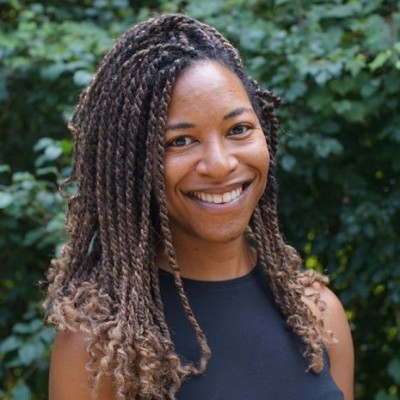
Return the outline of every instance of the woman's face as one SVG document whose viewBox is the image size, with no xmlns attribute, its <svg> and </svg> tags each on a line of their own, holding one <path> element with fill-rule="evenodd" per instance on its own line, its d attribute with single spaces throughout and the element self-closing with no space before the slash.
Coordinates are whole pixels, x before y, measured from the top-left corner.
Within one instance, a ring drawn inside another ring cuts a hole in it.
<svg viewBox="0 0 400 400">
<path fill-rule="evenodd" d="M 218 242 L 230 241 L 243 235 L 247 227 L 252 213 L 265 189 L 269 163 L 269 155 L 265 138 L 248 96 L 240 80 L 229 69 L 214 61 L 199 61 L 184 71 L 175 84 L 169 106 L 167 128 L 165 135 L 166 148 L 165 155 L 165 175 L 166 197 L 171 229 L 175 241 L 190 237 L 196 240 Z"/>
</svg>

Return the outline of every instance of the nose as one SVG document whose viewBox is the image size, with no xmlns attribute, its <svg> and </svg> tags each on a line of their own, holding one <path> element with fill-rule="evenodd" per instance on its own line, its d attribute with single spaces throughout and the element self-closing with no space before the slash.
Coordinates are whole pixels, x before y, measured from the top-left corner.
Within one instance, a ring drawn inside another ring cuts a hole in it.
<svg viewBox="0 0 400 400">
<path fill-rule="evenodd" d="M 229 175 L 233 171 L 235 170 L 239 163 L 237 158 L 230 147 L 226 142 L 224 138 L 219 138 L 202 144 L 202 150 L 201 157 L 197 164 L 196 169 L 198 174 L 210 177 L 214 179 L 222 179 Z"/>
</svg>

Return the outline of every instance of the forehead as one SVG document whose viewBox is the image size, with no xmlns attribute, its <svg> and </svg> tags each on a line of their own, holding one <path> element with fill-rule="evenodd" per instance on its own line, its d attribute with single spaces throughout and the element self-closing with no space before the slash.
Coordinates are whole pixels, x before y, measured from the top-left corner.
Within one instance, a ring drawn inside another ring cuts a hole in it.
<svg viewBox="0 0 400 400">
<path fill-rule="evenodd" d="M 246 91 L 240 79 L 229 69 L 217 61 L 199 61 L 195 63 L 182 72 L 175 83 L 172 92 L 169 108 L 169 113 L 181 111 L 186 108 L 202 102 L 204 106 L 210 107 L 221 104 L 232 106 L 246 106 L 251 107 L 250 100 Z"/>
</svg>

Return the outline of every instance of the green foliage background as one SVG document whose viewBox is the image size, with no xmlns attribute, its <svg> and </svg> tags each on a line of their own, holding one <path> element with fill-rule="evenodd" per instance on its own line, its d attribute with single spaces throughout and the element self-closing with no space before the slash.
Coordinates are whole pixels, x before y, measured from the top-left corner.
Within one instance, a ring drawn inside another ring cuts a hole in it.
<svg viewBox="0 0 400 400">
<path fill-rule="evenodd" d="M 40 303 L 44 293 L 37 284 L 42 280 L 50 259 L 63 241 L 64 204 L 57 191 L 57 184 L 68 175 L 71 152 L 71 142 L 66 123 L 78 94 L 89 81 L 101 57 L 119 34 L 135 22 L 156 13 L 183 11 L 218 28 L 240 49 L 251 74 L 267 87 L 280 94 L 284 100 L 284 107 L 280 110 L 281 220 L 287 239 L 303 253 L 306 266 L 324 270 L 330 274 L 332 285 L 344 304 L 352 327 L 356 351 L 356 398 L 368 400 L 400 400 L 400 394 L 400 36 L 400 0 L 220 0 L 184 1 L 70 0 L 65 2 L 47 1 L 0 0 L 0 336 L 0 400 L 42 400 L 47 398 L 48 359 L 54 331 L 43 325 Z"/>
</svg>

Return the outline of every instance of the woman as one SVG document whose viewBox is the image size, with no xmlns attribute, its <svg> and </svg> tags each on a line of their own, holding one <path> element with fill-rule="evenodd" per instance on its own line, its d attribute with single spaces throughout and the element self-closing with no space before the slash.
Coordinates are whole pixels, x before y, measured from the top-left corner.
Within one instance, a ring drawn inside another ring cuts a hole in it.
<svg viewBox="0 0 400 400">
<path fill-rule="evenodd" d="M 278 228 L 276 171 L 277 121 L 272 111 L 279 101 L 273 94 L 260 88 L 245 72 L 237 50 L 214 29 L 184 15 L 167 15 L 140 23 L 123 35 L 102 62 L 91 84 L 82 94 L 71 122 L 75 140 L 74 167 L 70 181 L 77 181 L 78 193 L 70 199 L 67 226 L 70 238 L 49 273 L 50 286 L 46 303 L 50 311 L 50 319 L 58 329 L 51 362 L 50 400 L 117 399 L 308 399 L 352 399 L 353 355 L 350 332 L 340 302 L 326 286 L 326 279 L 315 273 L 299 271 L 301 262 L 296 252 L 284 242 Z"/>
</svg>

